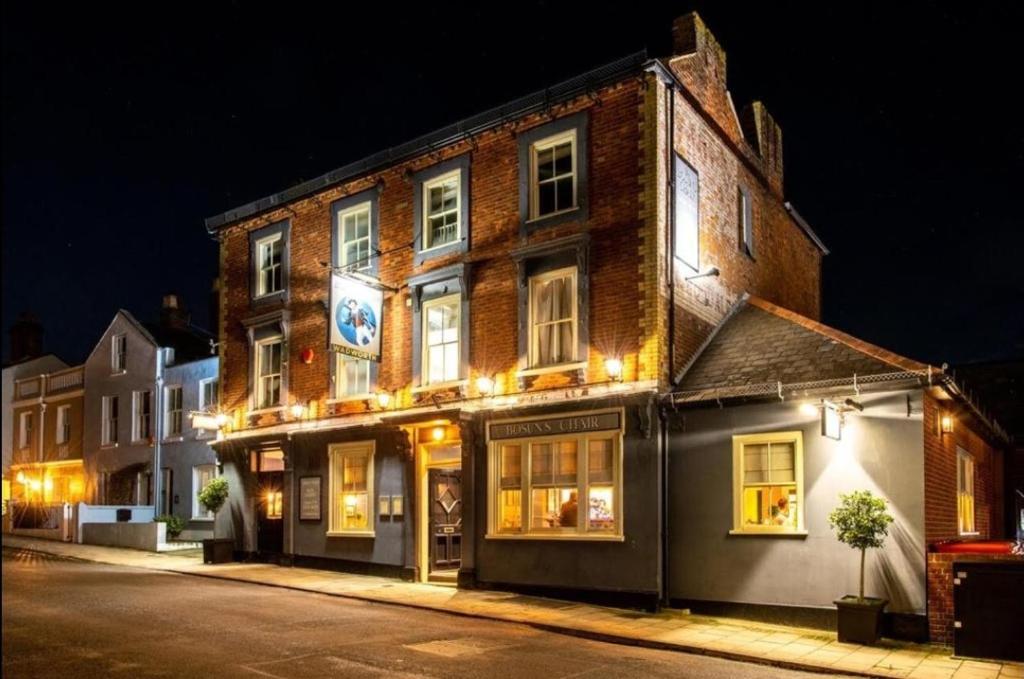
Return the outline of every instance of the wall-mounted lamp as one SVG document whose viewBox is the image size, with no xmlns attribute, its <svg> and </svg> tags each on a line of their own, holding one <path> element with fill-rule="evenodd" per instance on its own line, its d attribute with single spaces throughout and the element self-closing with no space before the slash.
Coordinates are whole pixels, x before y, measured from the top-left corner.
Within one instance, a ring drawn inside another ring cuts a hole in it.
<svg viewBox="0 0 1024 679">
<path fill-rule="evenodd" d="M 607 358 L 605 361 L 605 368 L 609 379 L 613 381 L 621 381 L 623 377 L 623 364 L 621 359 L 617 358 Z"/>
<path fill-rule="evenodd" d="M 948 413 L 942 413 L 939 418 L 939 429 L 941 434 L 951 434 L 954 430 L 954 419 L 952 415 Z"/>
<path fill-rule="evenodd" d="M 307 411 L 307 407 L 303 404 L 299 402 L 295 402 L 290 408 L 290 413 L 294 419 L 299 419 L 303 417 Z"/>
<path fill-rule="evenodd" d="M 488 376 L 482 375 L 477 378 L 476 383 L 477 390 L 481 396 L 493 396 L 495 385 L 494 379 Z"/>
<path fill-rule="evenodd" d="M 16 481 L 19 483 L 24 484 L 26 483 L 26 479 L 25 475 L 23 471 L 18 471 L 16 477 Z"/>
<path fill-rule="evenodd" d="M 431 434 L 432 439 L 436 442 L 444 441 L 445 435 L 445 428 L 441 426 L 437 426 L 432 429 Z"/>
<path fill-rule="evenodd" d="M 824 401 L 821 413 L 821 435 L 836 440 L 841 440 L 842 424 L 842 413 L 837 405 L 829 401 Z"/>
<path fill-rule="evenodd" d="M 392 397 L 390 392 L 386 391 L 379 391 L 376 395 L 376 399 L 378 407 L 382 410 L 387 410 L 390 405 Z"/>
<path fill-rule="evenodd" d="M 716 277 L 720 275 L 720 270 L 716 267 L 713 266 L 703 271 L 689 276 L 684 277 L 684 280 L 688 281 L 705 277 Z"/>
<path fill-rule="evenodd" d="M 807 417 L 815 417 L 819 416 L 819 406 L 809 402 L 805 402 L 800 404 L 799 408 L 799 412 L 803 415 Z"/>
</svg>

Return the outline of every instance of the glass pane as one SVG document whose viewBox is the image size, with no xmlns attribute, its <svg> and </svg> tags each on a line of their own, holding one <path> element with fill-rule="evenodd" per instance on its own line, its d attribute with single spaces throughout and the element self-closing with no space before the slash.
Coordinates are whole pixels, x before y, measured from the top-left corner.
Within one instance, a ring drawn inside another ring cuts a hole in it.
<svg viewBox="0 0 1024 679">
<path fill-rule="evenodd" d="M 549 214 L 556 211 L 555 184 L 552 182 L 538 184 L 538 201 L 537 212 L 538 216 Z"/>
<path fill-rule="evenodd" d="M 565 210 L 574 207 L 573 192 L 573 180 L 571 176 L 560 179 L 555 182 L 557 188 L 555 201 L 557 210 Z"/>
<path fill-rule="evenodd" d="M 774 483 L 787 483 L 795 481 L 795 451 L 793 442 L 788 442 L 784 443 L 774 443 L 770 445 L 770 452 L 769 456 L 770 466 L 770 481 Z"/>
<path fill-rule="evenodd" d="M 358 213 L 355 217 L 355 236 L 358 238 L 369 238 L 369 211 L 364 210 Z"/>
<path fill-rule="evenodd" d="M 742 512 L 744 525 L 787 527 L 793 529 L 797 529 L 797 499 L 795 486 L 746 486 L 743 491 L 743 503 Z"/>
<path fill-rule="evenodd" d="M 443 210 L 453 210 L 457 207 L 458 189 L 458 180 L 453 179 L 443 184 Z"/>
<path fill-rule="evenodd" d="M 532 528 L 576 528 L 578 524 L 578 506 L 577 489 L 573 487 L 555 487 L 551 488 L 532 488 Z"/>
<path fill-rule="evenodd" d="M 283 451 L 278 450 L 260 451 L 258 460 L 259 466 L 259 471 L 284 471 Z"/>
<path fill-rule="evenodd" d="M 555 175 L 559 176 L 572 173 L 572 146 L 571 142 L 566 142 L 557 146 L 554 150 L 554 155 Z"/>
<path fill-rule="evenodd" d="M 554 171 L 554 151 L 551 147 L 546 149 L 540 150 L 536 154 L 537 172 L 538 180 L 542 181 L 552 178 Z"/>
<path fill-rule="evenodd" d="M 557 469 L 555 475 L 555 482 L 561 484 L 571 483 L 575 485 L 577 482 L 577 456 L 578 450 L 576 441 L 565 441 L 557 444 Z"/>
<path fill-rule="evenodd" d="M 614 488 L 610 485 L 591 485 L 589 489 L 588 529 L 593 530 L 614 530 Z"/>
<path fill-rule="evenodd" d="M 533 484 L 549 484 L 553 483 L 553 472 L 552 445 L 547 443 L 539 443 L 530 445 L 531 479 Z"/>
<path fill-rule="evenodd" d="M 611 439 L 588 440 L 588 472 L 590 484 L 601 483 L 611 483 L 613 479 L 613 448 Z"/>
<path fill-rule="evenodd" d="M 459 358 L 459 347 L 457 343 L 444 344 L 444 380 L 449 381 L 453 381 L 458 379 Z"/>
<path fill-rule="evenodd" d="M 339 495 L 340 503 L 340 512 L 342 519 L 342 530 L 366 530 L 369 526 L 369 509 L 368 494 L 364 492 L 344 492 Z"/>
<path fill-rule="evenodd" d="M 498 528 L 504 530 L 520 530 L 522 527 L 522 494 L 520 489 L 502 489 L 499 493 L 499 517 Z"/>
<path fill-rule="evenodd" d="M 442 340 L 442 332 L 444 320 L 443 307 L 436 306 L 428 308 L 427 313 L 427 342 L 428 346 L 439 344 Z"/>
<path fill-rule="evenodd" d="M 744 484 L 755 483 L 759 483 L 767 481 L 768 454 L 768 444 L 744 445 L 744 460 L 743 458 L 744 480 Z"/>
<path fill-rule="evenodd" d="M 365 491 L 367 480 L 366 476 L 367 464 L 367 458 L 363 455 L 346 455 L 343 459 L 343 467 L 342 486 L 344 491 Z"/>
<path fill-rule="evenodd" d="M 343 219 L 343 241 L 350 241 L 356 239 L 356 220 L 354 215 L 346 215 Z"/>
<path fill-rule="evenodd" d="M 521 483 L 521 446 L 517 445 L 505 445 L 501 447 L 500 460 L 500 479 L 499 483 L 501 488 L 519 488 Z"/>
</svg>

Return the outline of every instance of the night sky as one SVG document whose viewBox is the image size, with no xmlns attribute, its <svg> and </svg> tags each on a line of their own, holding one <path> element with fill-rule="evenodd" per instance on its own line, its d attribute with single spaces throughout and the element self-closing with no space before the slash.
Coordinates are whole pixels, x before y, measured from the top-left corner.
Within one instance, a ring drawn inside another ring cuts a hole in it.
<svg viewBox="0 0 1024 679">
<path fill-rule="evenodd" d="M 3 355 L 8 355 L 7 329 L 22 309 L 34 312 L 46 326 L 46 348 L 73 362 L 83 361 L 119 306 L 146 320 L 156 317 L 163 292 L 179 291 L 200 325 L 207 324 L 209 289 L 217 267 L 215 244 L 205 232 L 202 219 L 645 47 L 655 56 L 669 53 L 671 18 L 697 8 L 728 53 L 730 89 L 738 108 L 755 97 L 763 100 L 783 128 L 787 195 L 833 252 L 825 260 L 823 321 L 921 361 L 953 363 L 1024 356 L 1024 223 L 1020 201 L 1024 176 L 1024 117 L 1019 107 L 1021 3 L 994 4 L 841 6 L 836 3 L 661 3 L 662 9 L 638 10 L 644 3 L 533 3 L 520 1 L 479 8 L 427 2 L 405 11 L 388 2 L 357 14 L 348 2 L 265 11 L 237 3 L 215 9 L 134 5 L 116 9 L 89 2 L 60 11 L 46 3 L 3 3 Z"/>
</svg>

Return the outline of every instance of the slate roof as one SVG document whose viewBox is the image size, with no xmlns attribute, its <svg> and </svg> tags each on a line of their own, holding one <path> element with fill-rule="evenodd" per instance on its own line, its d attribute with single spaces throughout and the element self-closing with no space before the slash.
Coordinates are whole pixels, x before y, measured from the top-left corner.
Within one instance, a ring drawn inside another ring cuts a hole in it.
<svg viewBox="0 0 1024 679">
<path fill-rule="evenodd" d="M 131 312 L 120 308 L 119 313 L 141 333 L 149 342 L 158 347 L 169 347 L 174 349 L 174 363 L 179 364 L 212 356 L 210 341 L 215 339 L 211 333 L 197 326 L 190 324 L 186 327 L 180 328 L 168 326 L 155 322 L 140 322 Z"/>
<path fill-rule="evenodd" d="M 901 372 L 926 372 L 930 366 L 898 355 L 754 296 L 744 296 L 721 323 L 688 366 L 684 367 L 676 389 L 683 392 L 714 388 L 719 389 L 780 382 L 786 384 L 835 379 L 851 379 L 855 373 L 860 377 Z"/>
</svg>

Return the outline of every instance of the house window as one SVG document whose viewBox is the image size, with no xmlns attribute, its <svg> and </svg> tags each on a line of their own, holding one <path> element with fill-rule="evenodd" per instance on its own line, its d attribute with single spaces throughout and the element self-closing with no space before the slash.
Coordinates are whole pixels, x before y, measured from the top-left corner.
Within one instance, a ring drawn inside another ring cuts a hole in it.
<svg viewBox="0 0 1024 679">
<path fill-rule="evenodd" d="M 282 367 L 282 352 L 283 344 L 280 336 L 256 342 L 256 405 L 257 409 L 273 408 L 281 405 Z"/>
<path fill-rule="evenodd" d="M 770 433 L 733 436 L 734 494 L 734 533 L 792 533 L 804 531 L 803 506 L 802 432 L 775 432 Z"/>
<path fill-rule="evenodd" d="M 206 378 L 199 381 L 199 410 L 203 412 L 214 412 L 217 410 L 219 395 L 219 384 L 217 378 Z"/>
<path fill-rule="evenodd" d="M 210 520 L 214 519 L 214 515 L 199 501 L 199 494 L 216 476 L 216 465 L 209 464 L 207 465 L 200 465 L 193 467 L 193 490 L 192 513 L 192 519 L 197 520 Z"/>
<path fill-rule="evenodd" d="M 424 221 L 422 237 L 424 250 L 442 246 L 458 241 L 460 236 L 460 169 L 423 184 Z"/>
<path fill-rule="evenodd" d="M 283 237 L 281 233 L 276 233 L 256 242 L 257 269 L 257 296 L 263 296 L 270 295 L 283 290 Z"/>
<path fill-rule="evenodd" d="M 33 414 L 30 412 L 21 412 L 19 418 L 19 448 L 24 449 L 29 447 L 32 439 L 33 419 Z"/>
<path fill-rule="evenodd" d="M 739 247 L 741 251 L 752 258 L 754 257 L 754 245 L 753 222 L 752 204 L 750 196 L 747 190 L 743 187 L 739 187 L 737 193 L 737 207 L 738 235 Z"/>
<path fill-rule="evenodd" d="M 334 398 L 341 399 L 365 396 L 371 394 L 371 361 L 357 358 L 340 353 L 335 353 L 335 366 L 334 377 L 335 383 Z"/>
<path fill-rule="evenodd" d="M 958 446 L 957 453 L 957 504 L 958 530 L 961 535 L 977 534 L 975 519 L 975 467 L 973 455 Z"/>
<path fill-rule="evenodd" d="M 113 373 L 121 373 L 126 372 L 127 336 L 122 334 L 111 337 L 111 368 Z"/>
<path fill-rule="evenodd" d="M 339 212 L 337 216 L 338 232 L 337 244 L 338 249 L 337 260 L 339 266 L 345 267 L 349 270 L 364 271 L 372 268 L 371 253 L 372 249 L 371 228 L 372 211 L 370 202 L 366 202 Z"/>
<path fill-rule="evenodd" d="M 423 303 L 423 373 L 426 377 L 423 383 L 434 384 L 459 380 L 460 362 L 460 319 L 461 295 L 455 294 L 431 300 Z"/>
<path fill-rule="evenodd" d="M 165 438 L 182 435 L 183 421 L 183 411 L 182 386 L 169 386 L 165 388 Z"/>
<path fill-rule="evenodd" d="M 536 142 L 531 146 L 530 187 L 530 218 L 537 219 L 574 209 L 577 205 L 577 163 L 576 156 L 577 138 L 575 128 L 565 132 Z"/>
<path fill-rule="evenodd" d="M 492 534 L 529 535 L 546 537 L 593 538 L 621 536 L 621 445 L 619 433 L 605 431 L 576 436 L 565 436 L 492 442 L 491 465 L 494 491 L 492 495 Z"/>
<path fill-rule="evenodd" d="M 576 285 L 577 272 L 575 266 L 548 272 L 531 277 L 529 283 L 530 351 L 529 368 L 552 366 L 575 361 L 577 348 Z"/>
<path fill-rule="evenodd" d="M 673 214 L 674 224 L 674 255 L 691 269 L 695 271 L 699 270 L 699 177 L 696 171 L 679 156 L 674 155 L 674 210 Z"/>
<path fill-rule="evenodd" d="M 57 407 L 56 422 L 56 444 L 65 444 L 69 442 L 71 433 L 70 410 L 70 405 L 61 405 Z"/>
<path fill-rule="evenodd" d="M 372 535 L 374 526 L 373 475 L 374 442 L 359 442 L 355 443 L 333 445 L 329 447 L 330 467 L 329 485 L 330 489 L 330 503 L 329 534 L 353 534 Z"/>
<path fill-rule="evenodd" d="M 104 396 L 102 399 L 102 412 L 101 443 L 104 445 L 112 445 L 118 442 L 118 396 Z"/>
<path fill-rule="evenodd" d="M 151 435 L 151 392 L 147 391 L 135 391 L 133 394 L 133 421 L 132 440 L 138 442 L 147 441 Z"/>
</svg>

